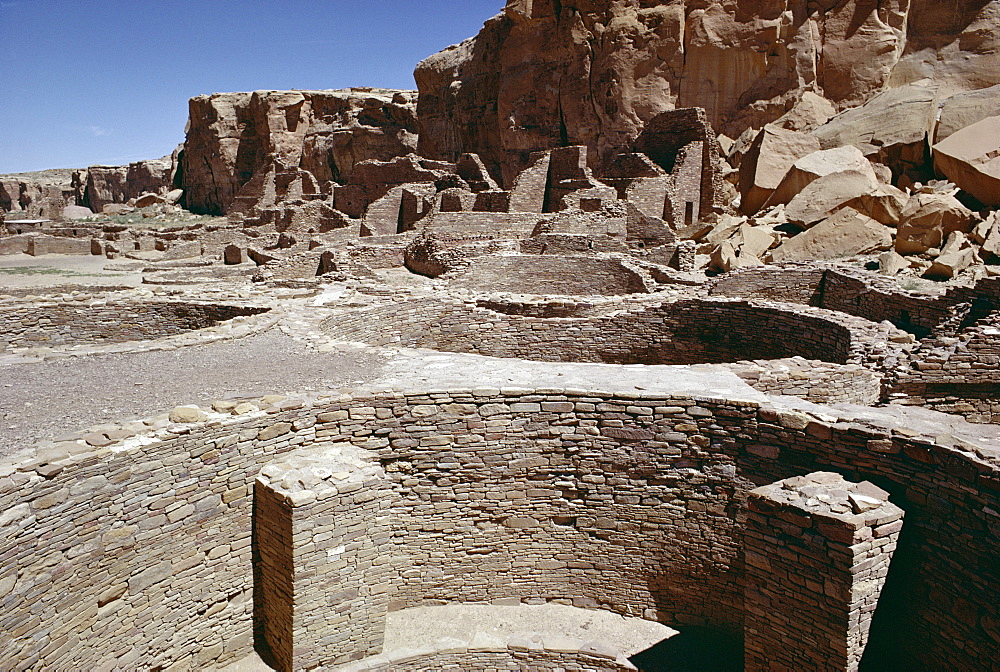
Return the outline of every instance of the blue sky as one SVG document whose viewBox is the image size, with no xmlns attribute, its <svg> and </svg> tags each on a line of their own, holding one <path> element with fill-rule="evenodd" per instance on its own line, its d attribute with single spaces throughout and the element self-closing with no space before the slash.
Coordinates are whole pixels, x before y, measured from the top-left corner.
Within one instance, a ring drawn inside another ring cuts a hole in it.
<svg viewBox="0 0 1000 672">
<path fill-rule="evenodd" d="M 11 0 L 0 1 L 0 173 L 124 163 L 167 155 L 183 140 L 188 98 L 205 93 L 267 89 L 323 89 L 365 86 L 413 89 L 412 68 L 425 57 L 477 33 L 484 21 L 503 9 L 504 0 Z"/>
</svg>

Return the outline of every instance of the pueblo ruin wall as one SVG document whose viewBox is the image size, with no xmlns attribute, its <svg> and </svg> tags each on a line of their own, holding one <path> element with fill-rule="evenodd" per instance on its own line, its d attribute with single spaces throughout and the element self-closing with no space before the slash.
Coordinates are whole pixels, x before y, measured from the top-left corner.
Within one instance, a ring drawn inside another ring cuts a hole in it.
<svg viewBox="0 0 1000 672">
<path fill-rule="evenodd" d="M 40 453 L 0 467 L 0 644 L 17 669 L 128 666 L 157 669 L 227 663 L 252 652 L 255 614 L 253 558 L 262 551 L 258 527 L 267 523 L 263 500 L 253 504 L 252 489 L 268 484 L 268 464 L 293 459 L 298 451 L 349 442 L 375 470 L 355 467 L 310 481 L 280 480 L 294 504 L 308 507 L 319 501 L 350 507 L 376 497 L 385 507 L 370 514 L 386 525 L 358 528 L 348 547 L 369 547 L 378 569 L 363 592 L 391 609 L 453 601 L 560 600 L 681 625 L 704 625 L 735 633 L 744 626 L 744 532 L 747 492 L 759 485 L 824 469 L 883 487 L 907 518 L 872 632 L 872 644 L 889 645 L 900 635 L 914 664 L 931 668 L 974 668 L 995 653 L 998 611 L 994 588 L 998 581 L 1000 468 L 984 456 L 907 433 L 770 407 L 755 402 L 589 391 L 481 390 L 345 397 L 316 402 L 290 400 L 266 413 L 171 427 L 117 448 L 67 456 Z M 328 538 L 291 535 L 303 553 Z"/>
</svg>

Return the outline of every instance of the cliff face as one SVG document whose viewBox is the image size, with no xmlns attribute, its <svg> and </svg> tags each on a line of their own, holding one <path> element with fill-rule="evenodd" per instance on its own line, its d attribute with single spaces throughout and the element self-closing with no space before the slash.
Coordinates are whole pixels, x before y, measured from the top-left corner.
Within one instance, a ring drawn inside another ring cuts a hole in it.
<svg viewBox="0 0 1000 672">
<path fill-rule="evenodd" d="M 703 106 L 713 127 L 734 137 L 749 127 L 759 127 L 784 115 L 807 90 L 822 94 L 840 110 L 860 105 L 882 90 L 930 77 L 948 94 L 1000 83 L 1000 0 L 831 0 L 823 2 L 800 0 L 510 0 L 502 13 L 487 22 L 478 36 L 430 57 L 417 66 L 415 75 L 420 93 L 420 154 L 450 161 L 462 152 L 478 152 L 491 168 L 501 168 L 506 182 L 525 164 L 531 151 L 565 144 L 586 144 L 598 166 L 633 141 L 647 120 L 670 108 Z"/>
<path fill-rule="evenodd" d="M 343 181 L 349 178 L 355 164 L 368 159 L 386 160 L 415 150 L 417 127 L 414 92 L 379 89 L 349 89 L 338 91 L 267 91 L 216 94 L 191 98 L 187 136 L 182 159 L 182 182 L 188 209 L 198 213 L 224 214 L 228 211 L 239 189 L 273 158 L 286 167 L 308 170 L 320 181 Z"/>
<path fill-rule="evenodd" d="M 124 203 L 145 193 L 165 193 L 173 188 L 177 166 L 175 153 L 174 157 L 169 156 L 159 159 L 140 161 L 131 163 L 126 166 L 92 166 L 87 170 L 86 191 L 83 204 L 96 213 L 101 213 L 105 205 L 113 203 Z"/>
</svg>

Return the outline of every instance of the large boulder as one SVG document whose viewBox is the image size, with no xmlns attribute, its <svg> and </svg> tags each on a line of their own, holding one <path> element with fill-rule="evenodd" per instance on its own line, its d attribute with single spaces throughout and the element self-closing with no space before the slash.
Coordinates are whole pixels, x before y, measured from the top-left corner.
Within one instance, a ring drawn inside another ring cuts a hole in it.
<svg viewBox="0 0 1000 672">
<path fill-rule="evenodd" d="M 384 161 L 412 152 L 416 147 L 417 124 L 414 92 L 379 89 L 347 89 L 332 91 L 260 91 L 252 93 L 225 93 L 194 97 L 189 104 L 189 127 L 182 157 L 182 183 L 188 208 L 197 213 L 224 214 L 228 212 L 238 192 L 256 173 L 274 161 L 289 169 L 300 168 L 310 172 L 319 181 L 347 181 L 357 163 L 372 159 Z"/>
<path fill-rule="evenodd" d="M 945 193 L 919 193 L 912 195 L 903 213 L 897 231 L 895 246 L 897 252 L 904 255 L 913 254 L 920 254 L 932 249 L 940 249 L 949 234 L 955 231 L 969 233 L 975 227 L 976 216 L 953 196 Z"/>
<path fill-rule="evenodd" d="M 171 156 L 159 159 L 140 161 L 121 166 L 110 166 L 96 165 L 88 168 L 84 200 L 83 204 L 95 212 L 103 212 L 107 204 L 123 204 L 146 193 L 163 194 L 173 188 L 172 179 L 174 165 Z"/>
<path fill-rule="evenodd" d="M 939 143 L 955 133 L 977 122 L 994 115 L 1000 108 L 1000 85 L 999 85 L 955 95 L 949 98 L 941 105 L 938 121 L 935 131 L 934 142 Z"/>
<path fill-rule="evenodd" d="M 878 189 L 879 184 L 871 171 L 848 170 L 829 174 L 818 178 L 810 183 L 789 202 L 785 208 L 785 214 L 789 222 L 807 228 L 831 215 L 838 210 L 856 202 L 864 196 Z"/>
<path fill-rule="evenodd" d="M 939 95 L 935 88 L 919 85 L 910 85 L 883 92 L 861 106 L 841 113 L 813 132 L 824 150 L 854 144 L 869 159 L 888 165 L 897 177 L 908 170 L 922 169 L 926 160 L 927 139 L 935 125 Z"/>
<path fill-rule="evenodd" d="M 933 148 L 935 169 L 944 175 L 952 182 L 987 206 L 995 208 L 1000 207 L 1000 116 L 988 117 L 952 134 Z"/>
<path fill-rule="evenodd" d="M 786 204 L 812 182 L 821 177 L 837 172 L 854 171 L 864 174 L 869 177 L 872 183 L 877 182 L 877 176 L 871 163 L 858 148 L 850 145 L 832 149 L 815 151 L 796 160 L 789 168 L 767 201 L 767 205 Z"/>
<path fill-rule="evenodd" d="M 923 276 L 930 279 L 945 280 L 950 279 L 973 264 L 976 260 L 976 255 L 967 238 L 959 230 L 950 234 L 946 243 L 939 256 L 934 260 L 929 268 L 924 272 Z"/>
<path fill-rule="evenodd" d="M 834 259 L 890 249 L 892 245 L 891 229 L 851 208 L 844 208 L 810 229 L 787 240 L 771 252 L 771 261 L 775 263 L 798 261 Z"/>
<path fill-rule="evenodd" d="M 784 129 L 774 125 L 766 125 L 758 134 L 748 152 L 743 156 L 740 166 L 740 176 L 739 187 L 741 195 L 741 211 L 749 215 L 756 214 L 782 182 L 788 172 L 798 160 L 819 150 L 820 145 L 818 140 L 810 134 Z M 787 203 L 788 199 L 777 202 Z"/>
</svg>

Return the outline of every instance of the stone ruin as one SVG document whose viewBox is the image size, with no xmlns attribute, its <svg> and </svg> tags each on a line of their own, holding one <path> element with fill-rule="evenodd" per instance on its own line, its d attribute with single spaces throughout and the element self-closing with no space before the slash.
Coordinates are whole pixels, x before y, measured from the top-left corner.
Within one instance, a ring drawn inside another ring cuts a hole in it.
<svg viewBox="0 0 1000 672">
<path fill-rule="evenodd" d="M 317 353 L 363 353 L 391 368 L 347 390 L 303 390 L 181 406 L 154 417 L 100 424 L 0 456 L 0 642 L 7 669 L 220 669 L 255 657 L 279 670 L 561 669 L 586 671 L 643 669 L 617 642 L 540 635 L 423 642 L 419 648 L 392 648 L 392 614 L 445 605 L 569 605 L 711 633 L 714 646 L 735 645 L 746 669 L 983 669 L 1000 657 L 1000 271 L 1000 230 L 991 155 L 1000 76 L 987 47 L 999 39 L 978 8 L 961 6 L 952 35 L 934 33 L 928 3 L 901 4 L 884 16 L 853 2 L 831 10 L 695 9 L 660 3 L 557 3 L 516 0 L 476 37 L 417 66 L 418 92 L 365 89 L 214 94 L 193 99 L 187 141 L 167 159 L 39 176 L 0 176 L 0 255 L 87 255 L 141 275 L 142 287 L 0 288 L 0 366 L 48 367 L 73 358 L 202 347 L 277 330 Z M 905 83 L 918 45 L 969 44 L 967 57 L 983 68 L 973 87 L 943 47 L 933 78 Z M 865 29 L 847 34 L 840 14 L 850 10 Z M 871 53 L 872 34 L 897 47 Z"/>
</svg>

